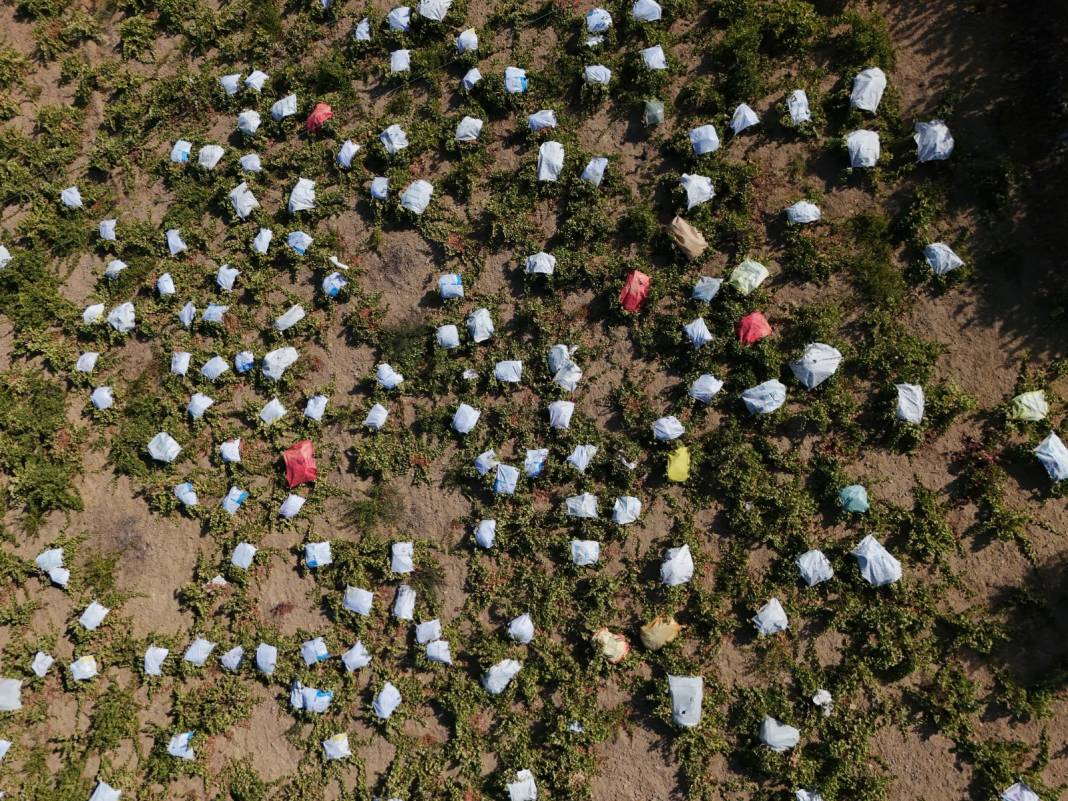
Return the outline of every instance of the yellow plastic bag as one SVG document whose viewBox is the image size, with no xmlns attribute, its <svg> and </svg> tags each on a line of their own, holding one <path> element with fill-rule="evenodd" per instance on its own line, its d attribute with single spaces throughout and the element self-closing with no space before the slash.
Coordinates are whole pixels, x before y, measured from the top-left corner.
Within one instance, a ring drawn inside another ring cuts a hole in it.
<svg viewBox="0 0 1068 801">
<path fill-rule="evenodd" d="M 680 445 L 668 456 L 667 463 L 667 476 L 670 481 L 681 482 L 688 480 L 690 467 L 690 455 L 688 449 L 685 445 Z"/>
</svg>

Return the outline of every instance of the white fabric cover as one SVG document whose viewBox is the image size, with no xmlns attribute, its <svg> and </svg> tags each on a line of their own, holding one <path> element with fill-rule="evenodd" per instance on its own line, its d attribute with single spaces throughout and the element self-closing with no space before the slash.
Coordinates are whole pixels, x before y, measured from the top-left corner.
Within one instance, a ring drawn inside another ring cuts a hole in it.
<svg viewBox="0 0 1068 801">
<path fill-rule="evenodd" d="M 144 671 L 146 675 L 153 676 L 162 676 L 162 665 L 169 653 L 168 649 L 152 645 L 146 649 L 143 661 Z"/>
<path fill-rule="evenodd" d="M 200 419 L 203 415 L 215 402 L 212 398 L 201 393 L 197 392 L 192 395 L 187 406 L 187 411 L 193 419 Z"/>
<path fill-rule="evenodd" d="M 85 655 L 72 662 L 70 666 L 70 670 L 72 675 L 75 680 L 82 681 L 88 680 L 96 676 L 98 672 L 98 667 L 94 655 Z"/>
<path fill-rule="evenodd" d="M 276 396 L 261 408 L 259 415 L 260 420 L 267 425 L 271 424 L 282 418 L 288 411 Z"/>
<path fill-rule="evenodd" d="M 601 157 L 593 157 L 588 163 L 581 175 L 581 180 L 592 184 L 600 187 L 608 162 L 607 158 Z"/>
<path fill-rule="evenodd" d="M 668 684 L 672 707 L 672 717 L 676 725 L 688 728 L 696 727 L 699 723 L 702 715 L 703 687 L 703 676 L 678 676 L 668 675 Z"/>
<path fill-rule="evenodd" d="M 411 541 L 394 542 L 391 547 L 391 571 L 400 574 L 405 574 L 413 572 L 414 568 L 414 543 Z"/>
<path fill-rule="evenodd" d="M 620 496 L 614 501 L 612 517 L 613 522 L 619 525 L 625 525 L 638 521 L 641 511 L 642 505 L 639 499 L 633 496 Z"/>
<path fill-rule="evenodd" d="M 192 143 L 186 140 L 180 139 L 175 141 L 170 152 L 170 161 L 174 163 L 184 163 L 188 161 L 192 146 Z"/>
<path fill-rule="evenodd" d="M 390 29 L 404 32 L 409 30 L 410 24 L 410 8 L 407 6 L 400 6 L 392 9 L 387 16 L 387 23 Z"/>
<path fill-rule="evenodd" d="M 402 207 L 417 215 L 423 214 L 430 201 L 433 193 L 433 187 L 429 182 L 420 179 L 414 181 L 405 188 L 401 194 L 400 203 Z"/>
<path fill-rule="evenodd" d="M 200 637 L 188 646 L 183 655 L 183 660 L 188 662 L 197 667 L 202 667 L 215 647 L 215 643 L 209 641 L 204 638 Z"/>
<path fill-rule="evenodd" d="M 643 62 L 648 69 L 653 70 L 666 70 L 668 66 L 665 53 L 661 45 L 656 45 L 642 49 L 640 52 Z"/>
<path fill-rule="evenodd" d="M 723 283 L 723 279 L 706 276 L 701 276 L 695 284 L 691 292 L 692 299 L 707 303 L 711 302 L 718 294 Z"/>
<path fill-rule="evenodd" d="M 375 697 L 372 704 L 372 708 L 376 716 L 381 719 L 388 719 L 401 703 L 402 699 L 401 693 L 391 682 L 387 681 L 379 692 Z"/>
<path fill-rule="evenodd" d="M 536 801 L 538 794 L 533 774 L 529 769 L 517 770 L 515 781 L 510 782 L 506 785 L 509 796 L 509 801 Z"/>
<path fill-rule="evenodd" d="M 353 672 L 370 664 L 373 659 L 362 642 L 358 640 L 353 647 L 340 656 L 347 672 Z"/>
<path fill-rule="evenodd" d="M 291 519 L 297 515 L 307 500 L 303 497 L 290 492 L 287 496 L 279 508 L 279 515 L 286 519 Z"/>
<path fill-rule="evenodd" d="M 505 659 L 491 666 L 484 675 L 482 681 L 484 688 L 492 695 L 498 695 L 504 691 L 513 678 L 517 675 L 521 668 L 521 663 L 513 659 Z"/>
<path fill-rule="evenodd" d="M 464 89 L 469 92 L 473 89 L 476 84 L 481 80 L 482 76 L 477 67 L 473 67 L 466 72 L 461 81 L 461 84 Z"/>
<path fill-rule="evenodd" d="M 741 398 L 748 411 L 752 414 L 767 414 L 775 411 L 784 404 L 786 396 L 786 387 L 776 379 L 772 379 L 742 392 Z"/>
<path fill-rule="evenodd" d="M 244 83 L 247 88 L 255 92 L 260 92 L 269 76 L 264 72 L 258 69 L 254 69 L 245 79 Z"/>
<path fill-rule="evenodd" d="M 495 542 L 497 520 L 493 519 L 483 519 L 475 526 L 474 535 L 477 544 L 484 549 L 492 548 Z"/>
<path fill-rule="evenodd" d="M 835 373 L 839 367 L 843 358 L 841 352 L 829 345 L 822 343 L 811 343 L 806 346 L 799 359 L 790 363 L 790 367 L 795 377 L 808 389 L 813 389 Z"/>
<path fill-rule="evenodd" d="M 525 613 L 512 619 L 509 623 L 507 629 L 509 635 L 513 641 L 524 645 L 528 644 L 533 640 L 535 629 L 533 622 L 529 614 Z"/>
<path fill-rule="evenodd" d="M 229 193 L 229 198 L 236 213 L 240 219 L 247 219 L 254 209 L 259 208 L 260 204 L 248 186 L 247 182 L 243 181 Z"/>
<path fill-rule="evenodd" d="M 221 375 L 229 370 L 229 365 L 227 361 L 220 356 L 216 355 L 206 362 L 202 367 L 200 371 L 203 376 L 209 380 L 214 381 Z"/>
<path fill-rule="evenodd" d="M 232 74 L 224 75 L 219 78 L 219 82 L 227 95 L 231 96 L 237 93 L 240 88 L 241 73 L 234 73 Z"/>
<path fill-rule="evenodd" d="M 748 128 L 759 124 L 759 118 L 755 111 L 746 103 L 742 103 L 737 107 L 732 116 L 730 124 L 731 129 L 736 135 Z"/>
<path fill-rule="evenodd" d="M 472 28 L 467 28 L 457 36 L 456 43 L 457 52 L 460 53 L 477 51 L 478 47 L 478 39 L 477 32 Z"/>
<path fill-rule="evenodd" d="M 540 145 L 537 166 L 537 177 L 539 181 L 546 181 L 553 182 L 557 181 L 562 170 L 564 159 L 564 149 L 561 143 L 554 141 L 547 141 Z"/>
<path fill-rule="evenodd" d="M 451 5 L 451 0 L 420 0 L 418 8 L 418 12 L 420 16 L 438 22 L 443 21 Z"/>
<path fill-rule="evenodd" d="M 241 458 L 240 451 L 241 439 L 238 438 L 225 441 L 220 445 L 220 455 L 224 462 L 233 463 L 241 463 Z"/>
<path fill-rule="evenodd" d="M 374 595 L 372 591 L 348 585 L 344 591 L 342 604 L 344 609 L 365 616 L 369 615 L 373 606 Z"/>
<path fill-rule="evenodd" d="M 789 222 L 796 224 L 809 224 L 817 221 L 821 219 L 821 211 L 817 205 L 806 200 L 802 200 L 795 203 L 786 209 L 786 215 Z"/>
<path fill-rule="evenodd" d="M 91 394 L 90 399 L 95 408 L 99 410 L 104 410 L 110 408 L 114 403 L 113 390 L 109 387 L 103 386 L 95 389 Z"/>
<path fill-rule="evenodd" d="M 714 152 L 720 148 L 720 142 L 716 130 L 710 123 L 693 129 L 689 133 L 689 138 L 691 142 L 693 150 L 696 155 L 702 155 Z"/>
<path fill-rule="evenodd" d="M 121 791 L 114 788 L 103 780 L 99 780 L 92 794 L 88 801 L 119 801 L 121 795 Z"/>
<path fill-rule="evenodd" d="M 212 144 L 202 146 L 198 154 L 198 165 L 205 170 L 212 170 L 216 166 L 223 156 L 225 152 L 224 148 L 218 145 Z"/>
<path fill-rule="evenodd" d="M 322 741 L 325 757 L 328 761 L 333 760 L 346 758 L 352 755 L 349 744 L 347 733 L 342 732 L 335 734 L 328 738 Z"/>
<path fill-rule="evenodd" d="M 553 275 L 556 264 L 556 258 L 552 255 L 543 251 L 527 256 L 525 264 L 526 274 L 536 274 Z"/>
<path fill-rule="evenodd" d="M 277 665 L 277 649 L 275 646 L 262 642 L 256 647 L 255 658 L 255 663 L 258 670 L 266 675 L 272 675 Z"/>
<path fill-rule="evenodd" d="M 799 556 L 796 561 L 802 578 L 808 586 L 814 586 L 833 577 L 833 569 L 827 557 L 819 549 L 812 549 Z"/>
<path fill-rule="evenodd" d="M 895 414 L 897 419 L 904 422 L 917 424 L 921 422 L 924 416 L 925 398 L 923 389 L 920 385 L 906 384 L 896 384 L 896 388 L 898 393 Z"/>
<path fill-rule="evenodd" d="M 329 659 L 329 653 L 325 641 L 322 637 L 317 637 L 304 642 L 301 647 L 301 655 L 306 665 L 311 666 L 325 660 Z"/>
<path fill-rule="evenodd" d="M 129 302 L 125 302 L 114 308 L 108 315 L 107 320 L 108 324 L 115 330 L 120 333 L 127 333 L 135 328 L 135 311 L 133 303 Z"/>
<path fill-rule="evenodd" d="M 954 148 L 954 140 L 948 128 L 942 120 L 935 120 L 928 123 L 920 122 L 916 123 L 915 128 L 914 140 L 917 146 L 917 159 L 921 163 L 948 159 Z"/>
<path fill-rule="evenodd" d="M 305 544 L 305 562 L 308 567 L 315 568 L 327 566 L 333 562 L 331 545 L 329 541 L 321 541 L 319 542 L 311 542 Z"/>
<path fill-rule="evenodd" d="M 87 325 L 98 323 L 103 318 L 105 307 L 103 303 L 88 305 L 83 312 L 82 318 L 82 322 Z"/>
<path fill-rule="evenodd" d="M 405 131 L 397 124 L 391 124 L 381 132 L 379 138 L 384 148 L 388 154 L 392 156 L 409 146 L 409 141 Z"/>
<path fill-rule="evenodd" d="M 683 327 L 683 330 L 696 350 L 712 341 L 712 335 L 702 317 L 698 317 Z"/>
<path fill-rule="evenodd" d="M 548 406 L 548 411 L 550 427 L 556 429 L 565 429 L 569 428 L 571 418 L 573 414 L 575 406 L 573 402 L 564 400 L 552 401 Z"/>
<path fill-rule="evenodd" d="M 21 689 L 22 681 L 17 679 L 3 678 L 0 681 L 0 711 L 5 712 L 19 711 L 22 707 L 21 700 Z"/>
<path fill-rule="evenodd" d="M 769 716 L 765 716 L 760 726 L 759 735 L 762 742 L 773 751 L 782 753 L 796 746 L 800 738 L 800 733 L 796 728 L 783 724 Z"/>
<path fill-rule="evenodd" d="M 509 465 L 499 463 L 496 466 L 496 471 L 493 490 L 496 494 L 502 494 L 509 495 L 514 494 L 518 481 L 520 475 L 518 469 Z"/>
<path fill-rule="evenodd" d="M 594 519 L 599 516 L 598 509 L 598 500 L 596 496 L 587 492 L 568 497 L 565 501 L 565 509 L 568 516 L 583 519 Z"/>
<path fill-rule="evenodd" d="M 1036 793 L 1026 784 L 1022 782 L 1017 782 L 1002 792 L 1001 797 L 1002 801 L 1041 801 L 1040 796 Z"/>
<path fill-rule="evenodd" d="M 475 343 L 480 343 L 487 340 L 495 333 L 494 325 L 489 310 L 483 307 L 475 310 L 468 316 L 466 323 L 470 336 Z"/>
<path fill-rule="evenodd" d="M 249 136 L 254 135 L 257 131 L 261 124 L 261 118 L 258 112 L 254 110 L 245 110 L 239 113 L 237 121 L 237 127 L 240 132 Z"/>
<path fill-rule="evenodd" d="M 589 463 L 598 452 L 598 448 L 591 444 L 579 444 L 566 459 L 567 463 L 571 464 L 579 473 L 584 473 Z"/>
<path fill-rule="evenodd" d="M 154 436 L 149 442 L 147 447 L 150 454 L 157 461 L 168 463 L 173 462 L 180 452 L 181 448 L 177 442 L 167 433 L 161 431 Z"/>
<path fill-rule="evenodd" d="M 295 94 L 291 94 L 273 103 L 270 114 L 274 120 L 278 121 L 292 115 L 296 114 L 297 110 L 297 99 Z"/>
<path fill-rule="evenodd" d="M 792 122 L 796 125 L 811 121 L 811 113 L 806 91 L 799 89 L 792 92 L 787 101 L 788 109 Z"/>
<path fill-rule="evenodd" d="M 466 434 L 470 432 L 477 423 L 482 412 L 465 403 L 461 403 L 454 413 L 452 420 L 452 427 L 457 433 Z"/>
<path fill-rule="evenodd" d="M 887 551 L 872 535 L 867 535 L 850 553 L 857 558 L 861 574 L 872 586 L 881 586 L 895 582 L 901 578 L 902 572 L 900 562 Z"/>
<path fill-rule="evenodd" d="M 412 620 L 414 616 L 414 608 L 416 600 L 416 593 L 414 589 L 407 585 L 402 585 L 398 586 L 392 611 L 394 617 L 403 620 Z"/>
<path fill-rule="evenodd" d="M 436 331 L 436 341 L 439 346 L 446 349 L 453 349 L 460 346 L 458 327 L 452 324 L 448 324 L 439 327 Z"/>
<path fill-rule="evenodd" d="M 347 138 L 342 144 L 336 157 L 336 161 L 338 165 L 345 169 L 351 169 L 353 159 L 360 149 L 360 145 L 356 144 Z"/>
<path fill-rule="evenodd" d="M 116 231 L 117 219 L 105 219 L 100 221 L 98 227 L 98 231 L 100 239 L 106 241 L 116 241 Z"/>
<path fill-rule="evenodd" d="M 597 65 L 589 65 L 584 68 L 584 79 L 587 84 L 594 85 L 607 85 L 610 81 L 612 72 L 606 67 L 597 63 Z"/>
<path fill-rule="evenodd" d="M 376 371 L 376 379 L 379 385 L 388 390 L 393 389 L 400 385 L 404 380 L 403 375 L 397 372 L 389 364 L 383 363 L 377 366 Z"/>
<path fill-rule="evenodd" d="M 652 431 L 655 439 L 659 441 L 670 441 L 676 439 L 685 433 L 685 429 L 681 423 L 674 415 L 660 418 L 652 424 Z"/>
<path fill-rule="evenodd" d="M 585 18 L 587 31 L 592 34 L 606 33 L 612 24 L 612 18 L 610 13 L 604 9 L 599 7 L 593 9 L 587 13 Z"/>
<path fill-rule="evenodd" d="M 662 11 L 661 6 L 654 0 L 635 0 L 632 6 L 631 12 L 634 19 L 643 22 L 653 22 L 661 19 Z"/>
<path fill-rule="evenodd" d="M 35 562 L 38 568 L 49 575 L 51 581 L 61 587 L 66 588 L 69 581 L 69 571 L 63 565 L 64 554 L 62 548 L 52 548 L 44 551 L 36 557 Z"/>
<path fill-rule="evenodd" d="M 878 161 L 881 153 L 879 136 L 876 132 L 865 130 L 858 130 L 850 133 L 847 137 L 847 147 L 851 168 L 867 168 L 874 167 Z"/>
<path fill-rule="evenodd" d="M 473 142 L 478 140 L 484 124 L 482 120 L 474 117 L 464 116 L 457 125 L 455 132 L 455 139 L 460 142 Z"/>
<path fill-rule="evenodd" d="M 687 210 L 710 200 L 715 196 L 711 179 L 705 176 L 694 174 L 683 173 L 679 182 L 686 193 L 687 199 Z"/>
<path fill-rule="evenodd" d="M 572 561 L 576 566 L 591 566 L 597 564 L 600 554 L 600 543 L 593 540 L 572 540 L 570 544 Z"/>
<path fill-rule="evenodd" d="M 167 750 L 170 755 L 183 760 L 193 760 L 195 757 L 195 753 L 191 745 L 191 741 L 194 734 L 193 732 L 185 732 L 173 736 L 168 743 Z"/>
<path fill-rule="evenodd" d="M 174 495 L 184 506 L 189 507 L 198 505 L 199 499 L 197 494 L 191 482 L 185 482 L 175 485 L 173 488 Z"/>
<path fill-rule="evenodd" d="M 723 382 L 712 375 L 706 373 L 698 377 L 691 385 L 688 391 L 690 397 L 703 403 L 710 403 L 715 396 L 723 388 Z"/>
<path fill-rule="evenodd" d="M 514 359 L 506 359 L 505 361 L 497 362 L 493 367 L 493 377 L 503 384 L 517 384 L 523 380 L 523 363 Z"/>
<path fill-rule="evenodd" d="M 235 547 L 231 557 L 231 564 L 243 570 L 247 570 L 251 566 L 258 548 L 248 542 L 241 542 Z"/>
<path fill-rule="evenodd" d="M 94 369 L 100 353 L 90 351 L 81 354 L 78 359 L 75 366 L 76 371 L 86 373 L 91 373 Z"/>
<path fill-rule="evenodd" d="M 31 665 L 31 669 L 34 674 L 39 677 L 44 677 L 55 660 L 51 655 L 38 651 L 35 655 Z"/>
<path fill-rule="evenodd" d="M 263 255 L 267 253 L 270 244 L 273 238 L 273 230 L 265 228 L 260 228 L 253 240 L 252 245 L 254 252 Z"/>
<path fill-rule="evenodd" d="M 315 181 L 301 177 L 294 186 L 289 196 L 288 205 L 288 209 L 291 214 L 299 211 L 312 209 L 316 207 L 315 190 Z"/>
<path fill-rule="evenodd" d="M 244 154 L 239 159 L 239 164 L 242 170 L 248 172 L 257 173 L 262 171 L 262 166 L 260 156 L 256 153 Z"/>
<path fill-rule="evenodd" d="M 853 107 L 873 113 L 877 111 L 887 84 L 886 74 L 876 66 L 862 71 L 855 76 L 850 97 L 850 102 Z"/>
<path fill-rule="evenodd" d="M 788 618 L 779 600 L 773 597 L 763 606 L 759 610 L 752 620 L 760 636 L 766 636 L 788 629 Z"/>
<path fill-rule="evenodd" d="M 299 356 L 296 348 L 286 346 L 269 352 L 264 357 L 261 369 L 264 375 L 268 378 L 276 381 L 280 379 L 288 367 L 295 363 Z"/>
<path fill-rule="evenodd" d="M 1061 439 L 1055 432 L 1051 432 L 1033 451 L 1036 457 L 1046 470 L 1050 478 L 1055 482 L 1068 478 L 1068 450 Z"/>
<path fill-rule="evenodd" d="M 660 573 L 662 583 L 667 586 L 677 586 L 689 582 L 694 574 L 694 565 L 689 546 L 685 544 L 681 546 L 667 549 L 665 557 L 661 565 Z"/>
<path fill-rule="evenodd" d="M 303 319 L 307 315 L 301 305 L 295 304 L 288 309 L 284 314 L 275 319 L 274 324 L 275 329 L 280 332 L 284 332 Z"/>
<path fill-rule="evenodd" d="M 317 421 L 321 421 L 328 402 L 327 396 L 323 395 L 317 395 L 308 399 L 304 412 L 305 417 Z"/>
<path fill-rule="evenodd" d="M 924 258 L 934 274 L 938 276 L 943 276 L 960 267 L 965 263 L 946 243 L 938 242 L 927 245 L 924 249 Z"/>
<path fill-rule="evenodd" d="M 505 69 L 504 76 L 504 84 L 506 92 L 510 94 L 517 94 L 525 92 L 528 85 L 528 81 L 525 70 L 513 66 L 509 66 Z"/>
<path fill-rule="evenodd" d="M 451 665 L 453 661 L 450 648 L 448 641 L 441 639 L 437 639 L 426 644 L 425 654 L 428 660 L 434 662 Z"/>
</svg>

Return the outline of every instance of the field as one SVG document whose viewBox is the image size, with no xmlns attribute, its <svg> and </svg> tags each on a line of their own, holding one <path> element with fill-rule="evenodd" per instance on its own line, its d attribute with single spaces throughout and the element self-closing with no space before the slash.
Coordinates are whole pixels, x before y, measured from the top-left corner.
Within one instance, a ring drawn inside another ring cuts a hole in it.
<svg viewBox="0 0 1068 801">
<path fill-rule="evenodd" d="M 4 0 L 0 7 L 0 247 L 0 375 L 0 678 L 21 680 L 20 707 L 1 712 L 0 792 L 27 801 L 83 801 L 106 784 L 130 800 L 528 801 L 516 772 L 530 771 L 540 800 L 846 801 L 995 799 L 1017 781 L 1049 801 L 1068 790 L 1068 500 L 1031 451 L 1051 433 L 1065 434 L 1067 383 L 1068 10 L 1060 4 L 964 0 L 663 0 L 661 20 L 637 21 L 630 1 L 605 3 L 613 24 L 590 47 L 586 6 L 562 0 L 453 0 L 441 22 L 412 9 L 404 27 L 389 2 L 345 0 Z M 901 562 L 901 580 L 873 587 L 850 552 L 870 534 Z M 810 343 L 830 344 L 843 357 L 835 374 L 808 390 L 790 368 Z M 915 124 L 943 120 L 956 142 L 949 159 L 918 163 Z M 668 676 L 703 679 L 700 720 L 680 726 Z M 888 82 L 874 113 L 850 106 L 855 75 L 878 66 Z M 301 439 L 313 443 L 317 477 L 291 486 L 282 454 Z M 786 387 L 785 403 L 765 415 L 750 412 L 741 393 L 773 379 Z M 851 168 L 846 138 L 859 128 L 880 135 L 876 165 Z M 691 260 L 667 234 L 677 215 L 702 234 L 709 247 Z M 807 587 L 795 560 L 813 548 L 828 557 L 834 578 Z M 899 384 L 922 386 L 926 401 L 919 423 L 895 416 Z M 760 636 L 751 619 L 774 597 L 789 617 L 786 630 Z M 663 581 L 666 552 L 687 546 L 693 577 L 670 586 Z M 799 741 L 780 753 L 761 740 L 767 717 L 797 729 Z M 964 265 L 935 276 L 923 254 L 930 243 L 947 243 Z M 1049 405 L 1041 420 L 1018 419 L 1011 399 L 1040 389 Z M 620 294 L 633 270 L 651 278 L 638 310 L 624 310 Z M 683 174 L 710 178 L 715 197 L 689 209 Z M 770 272 L 752 292 L 727 279 L 748 259 Z M 547 358 L 556 344 L 582 373 L 572 390 Z M 303 686 L 331 693 L 325 712 L 293 708 Z M 746 345 L 738 324 L 760 311 L 772 333 Z M 789 223 L 783 210 L 804 199 L 822 211 L 816 223 Z M 722 145 L 699 156 L 688 133 L 711 123 Z M 421 214 L 400 203 L 415 180 L 434 186 Z M 724 383 L 708 402 L 691 397 L 691 384 L 707 373 Z M 522 665 L 499 695 L 487 690 L 490 668 Z M 495 331 L 477 343 L 467 325 L 476 309 L 487 310 Z M 182 448 L 169 463 L 148 453 L 158 431 Z M 613 504 L 624 496 L 641 502 L 636 522 L 616 523 Z M 868 511 L 844 510 L 839 491 L 864 486 Z M 299 178 L 315 182 L 311 207 L 290 210 Z M 786 99 L 802 88 L 812 119 L 794 122 Z M 569 515 L 567 500 L 595 495 L 597 517 Z M 259 204 L 242 217 L 230 193 L 244 182 Z M 574 541 L 600 543 L 595 564 L 575 564 Z M 201 667 L 183 657 L 199 637 L 216 644 Z M 394 614 L 400 585 L 416 592 L 411 620 Z M 453 429 L 461 403 L 482 413 L 468 434 Z M 744 102 L 761 121 L 735 134 L 729 123 Z M 543 251 L 555 259 L 551 275 L 528 272 L 527 258 Z M 61 548 L 66 587 L 37 557 Z M 683 327 L 701 317 L 712 340 L 695 348 Z M 700 278 L 724 279 L 710 302 L 691 297 Z M 373 593 L 370 615 L 350 609 L 350 587 Z M 505 68 L 526 69 L 526 92 L 506 92 Z M 130 301 L 136 318 L 129 331 L 104 319 Z M 543 179 L 551 141 L 563 146 L 557 179 Z M 263 370 L 288 347 L 298 358 L 274 379 Z M 535 631 L 528 643 L 510 633 L 510 622 L 527 613 Z M 350 755 L 330 760 L 323 741 L 346 734 Z M 391 716 L 377 714 L 387 682 L 402 696 Z M 465 116 L 484 122 L 476 141 L 456 141 Z M 412 542 L 412 571 L 399 573 L 394 544 Z M 440 277 L 460 275 L 463 296 L 441 298 Z M 308 546 L 329 541 L 332 563 L 312 566 Z M 330 658 L 304 660 L 301 647 L 320 636 Z M 372 659 L 354 670 L 342 663 L 359 641 Z M 653 644 L 646 625 L 659 618 L 675 639 Z M 531 131 L 527 115 L 553 110 L 555 126 Z M 452 664 L 434 660 L 425 640 L 447 641 Z M 667 69 L 649 69 L 641 51 L 660 45 Z M 575 404 L 568 427 L 549 424 L 561 401 Z M 261 643 L 278 649 L 272 673 L 256 663 Z M 94 601 L 110 610 L 94 629 L 82 615 Z M 292 93 L 296 113 L 275 119 L 271 106 Z M 583 80 L 590 64 L 611 70 L 607 85 Z M 238 129 L 239 114 L 253 110 L 262 121 L 250 134 Z M 388 390 L 377 377 L 385 363 L 405 379 Z M 584 172 L 592 157 L 608 158 L 599 184 Z M 217 355 L 229 368 L 213 380 L 200 369 Z M 398 150 L 380 134 L 396 124 L 408 143 Z M 71 669 L 92 656 L 97 674 L 80 681 Z M 524 468 L 537 448 L 549 452 L 539 475 Z M 197 392 L 214 402 L 197 418 L 187 408 Z M 445 325 L 458 326 L 459 346 L 438 346 Z M 681 424 L 677 439 L 657 438 L 665 417 Z M 376 403 L 389 413 L 378 431 L 365 422 Z M 457 35 L 475 31 L 478 49 L 458 52 Z M 238 437 L 241 461 L 224 460 L 220 447 Z M 224 148 L 217 165 L 202 166 L 205 144 Z M 509 466 L 519 469 L 514 494 L 499 491 Z M 239 270 L 230 291 L 218 282 L 222 264 Z M 274 232 L 265 254 L 251 246 L 261 228 Z M 523 363 L 519 382 L 505 381 L 505 360 Z M 275 398 L 287 412 L 268 424 L 263 410 Z M 148 648 L 168 650 L 157 671 L 145 661 Z M 276 322 L 296 305 L 305 314 L 289 328 Z M 304 411 L 318 395 L 327 399 L 319 420 Z M 650 99 L 663 103 L 663 122 L 648 121 Z M 690 469 L 668 475 L 683 445 Z M 346 140 L 359 147 L 347 165 L 337 158 Z M 258 92 L 243 82 L 257 68 L 266 74 Z M 191 144 L 187 162 L 171 156 L 180 139 Z M 372 196 L 374 178 L 388 178 L 388 196 Z M 236 669 L 219 659 L 243 647 Z M 172 255 L 168 230 L 187 245 Z M 232 95 L 219 80 L 238 72 Z"/>
</svg>

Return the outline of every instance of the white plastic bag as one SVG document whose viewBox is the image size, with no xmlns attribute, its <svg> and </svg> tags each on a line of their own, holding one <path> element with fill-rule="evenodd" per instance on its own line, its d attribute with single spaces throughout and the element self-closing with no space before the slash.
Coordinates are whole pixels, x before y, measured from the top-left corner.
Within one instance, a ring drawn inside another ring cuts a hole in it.
<svg viewBox="0 0 1068 801">
<path fill-rule="evenodd" d="M 702 714 L 703 688 L 703 677 L 697 676 L 678 676 L 668 675 L 668 682 L 669 692 L 671 697 L 673 722 L 677 725 L 688 728 L 696 727 L 700 722 Z"/>
<path fill-rule="evenodd" d="M 564 149 L 561 143 L 554 141 L 547 141 L 540 145 L 537 166 L 537 177 L 539 181 L 557 182 L 563 167 L 564 159 Z"/>
</svg>

